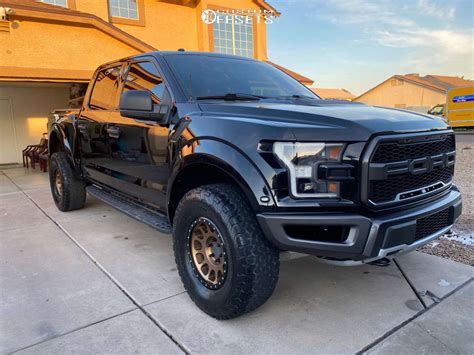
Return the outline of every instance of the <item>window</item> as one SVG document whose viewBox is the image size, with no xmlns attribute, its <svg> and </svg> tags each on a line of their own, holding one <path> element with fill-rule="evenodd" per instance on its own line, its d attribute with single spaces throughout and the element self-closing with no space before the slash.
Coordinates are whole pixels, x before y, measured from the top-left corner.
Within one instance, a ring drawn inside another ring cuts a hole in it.
<svg viewBox="0 0 474 355">
<path fill-rule="evenodd" d="M 152 98 L 155 104 L 160 104 L 165 94 L 165 86 L 155 65 L 150 62 L 132 63 L 127 74 L 127 77 L 124 84 L 123 91 L 134 90 L 149 90 L 152 94 Z"/>
<path fill-rule="evenodd" d="M 139 20 L 138 5 L 138 0 L 109 0 L 109 9 L 111 17 L 116 17 L 135 20 Z"/>
<path fill-rule="evenodd" d="M 68 0 L 41 0 L 41 2 L 50 4 L 64 7 L 68 7 Z"/>
<path fill-rule="evenodd" d="M 280 70 L 264 62 L 239 58 L 231 58 L 225 59 L 210 55 L 190 55 L 170 54 L 165 57 L 179 81 L 184 92 L 192 99 L 205 96 L 221 96 L 230 93 L 237 93 L 259 95 L 269 97 L 291 96 L 293 95 L 308 96 L 316 100 L 320 99 L 313 92 L 291 77 Z"/>
<path fill-rule="evenodd" d="M 214 51 L 220 53 L 230 54 L 243 56 L 253 58 L 254 55 L 253 50 L 253 22 L 251 17 L 245 17 L 249 20 L 237 20 L 234 16 L 226 14 L 218 14 L 213 26 L 214 44 Z"/>
<path fill-rule="evenodd" d="M 403 85 L 403 81 L 398 79 L 391 79 L 390 82 L 391 86 L 398 86 Z"/>
<path fill-rule="evenodd" d="M 115 108 L 114 102 L 116 94 L 117 86 L 117 80 L 119 76 L 120 72 L 120 67 L 115 67 L 111 68 L 105 69 L 98 73 L 91 95 L 89 103 L 89 108 L 97 110 L 111 110 Z"/>
</svg>

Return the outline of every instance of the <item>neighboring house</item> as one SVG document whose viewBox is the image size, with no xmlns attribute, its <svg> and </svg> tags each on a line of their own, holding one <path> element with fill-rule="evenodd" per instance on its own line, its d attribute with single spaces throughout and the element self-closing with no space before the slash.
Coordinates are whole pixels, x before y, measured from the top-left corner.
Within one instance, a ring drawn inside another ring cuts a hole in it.
<svg viewBox="0 0 474 355">
<path fill-rule="evenodd" d="M 474 81 L 465 79 L 460 77 L 433 75 L 427 75 L 422 77 L 417 74 L 409 74 L 405 75 L 395 75 L 359 96 L 352 101 L 362 102 L 371 105 L 399 108 L 407 109 L 426 113 L 431 107 L 441 103 L 445 103 L 447 90 L 455 87 L 474 86 Z"/>
<path fill-rule="evenodd" d="M 313 87 L 309 88 L 320 97 L 323 99 L 346 100 L 349 101 L 354 100 L 355 96 L 347 90 L 345 89 L 324 88 L 320 88 Z"/>
<path fill-rule="evenodd" d="M 85 85 L 98 65 L 116 59 L 147 51 L 162 50 L 211 51 L 241 55 L 267 61 L 266 28 L 264 21 L 253 21 L 248 24 L 225 25 L 221 23 L 206 24 L 201 17 L 204 10 L 239 10 L 272 11 L 277 17 L 279 13 L 263 0 L 42 0 L 0 0 L 0 40 L 3 46 L 0 55 L 0 150 L 7 151 L 4 147 L 15 147 L 8 156 L 0 155 L 0 164 L 21 162 L 20 150 L 28 144 L 36 144 L 45 130 L 48 113 L 55 108 L 64 108 L 71 104 L 70 100 L 83 95 Z M 307 85 L 312 85 L 312 80 L 269 62 Z"/>
</svg>

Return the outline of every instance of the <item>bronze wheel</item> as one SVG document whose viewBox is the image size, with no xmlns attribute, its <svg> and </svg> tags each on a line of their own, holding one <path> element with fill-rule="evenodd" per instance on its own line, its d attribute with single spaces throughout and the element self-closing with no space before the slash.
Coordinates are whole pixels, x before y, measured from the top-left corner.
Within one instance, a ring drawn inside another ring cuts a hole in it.
<svg viewBox="0 0 474 355">
<path fill-rule="evenodd" d="M 203 217 L 198 217 L 192 224 L 189 230 L 189 237 L 188 235 L 190 260 L 195 274 L 203 285 L 210 289 L 214 290 L 219 288 L 224 284 L 227 271 L 227 257 L 224 242 L 219 231 L 213 222 L 208 219 Z"/>
<path fill-rule="evenodd" d="M 62 182 L 61 175 L 59 169 L 56 169 L 55 173 L 54 182 L 56 191 L 59 196 L 63 195 L 62 194 Z"/>
</svg>

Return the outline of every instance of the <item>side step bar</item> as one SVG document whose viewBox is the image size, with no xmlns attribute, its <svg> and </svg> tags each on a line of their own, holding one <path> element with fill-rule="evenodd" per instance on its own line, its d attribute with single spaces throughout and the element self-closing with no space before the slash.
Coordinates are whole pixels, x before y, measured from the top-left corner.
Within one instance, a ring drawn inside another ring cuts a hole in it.
<svg viewBox="0 0 474 355">
<path fill-rule="evenodd" d="M 106 203 L 129 216 L 163 233 L 170 234 L 171 232 L 171 228 L 167 216 L 164 215 L 141 206 L 120 196 L 119 195 L 92 185 L 86 188 L 87 192 L 92 196 Z"/>
</svg>

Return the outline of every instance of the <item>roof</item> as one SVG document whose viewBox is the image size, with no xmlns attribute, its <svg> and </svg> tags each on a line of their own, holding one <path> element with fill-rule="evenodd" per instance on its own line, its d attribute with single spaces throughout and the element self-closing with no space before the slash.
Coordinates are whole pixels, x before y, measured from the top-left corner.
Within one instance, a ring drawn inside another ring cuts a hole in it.
<svg viewBox="0 0 474 355">
<path fill-rule="evenodd" d="M 305 85 L 311 85 L 315 82 L 311 79 L 295 72 L 270 61 L 266 60 L 265 62 L 281 70 L 292 77 L 300 82 Z"/>
<path fill-rule="evenodd" d="M 417 85 L 422 86 L 428 89 L 442 93 L 447 93 L 447 89 L 448 90 L 452 88 L 470 86 L 474 86 L 474 80 L 464 79 L 464 77 L 448 76 L 435 75 L 429 74 L 422 77 L 415 73 L 400 75 L 394 75 L 386 80 L 353 99 L 356 100 L 363 96 L 367 93 L 375 89 L 384 83 L 392 79 L 396 79 L 401 80 Z"/>
<path fill-rule="evenodd" d="M 470 86 L 474 85 L 474 80 L 467 80 L 462 77 L 447 76 L 433 75 L 427 75 L 422 77 L 417 74 L 407 74 L 405 75 L 397 75 L 396 77 L 399 79 L 413 82 L 444 91 L 455 87 Z"/>
<path fill-rule="evenodd" d="M 319 96 L 324 99 L 334 99 L 351 100 L 356 97 L 355 96 L 347 90 L 342 88 L 341 89 L 333 88 L 319 88 L 311 87 L 310 89 Z"/>
<path fill-rule="evenodd" d="M 429 75 L 425 76 L 430 79 L 429 80 L 433 82 L 440 83 L 443 85 L 448 86 L 449 89 L 455 87 L 473 86 L 474 84 L 474 80 L 464 79 L 464 77 L 449 76 L 433 75 Z"/>
<path fill-rule="evenodd" d="M 255 2 L 266 10 L 271 11 L 276 15 L 274 16 L 279 16 L 282 14 L 278 11 L 273 7 L 270 4 L 269 5 L 267 1 L 263 0 L 254 0 Z"/>
</svg>

